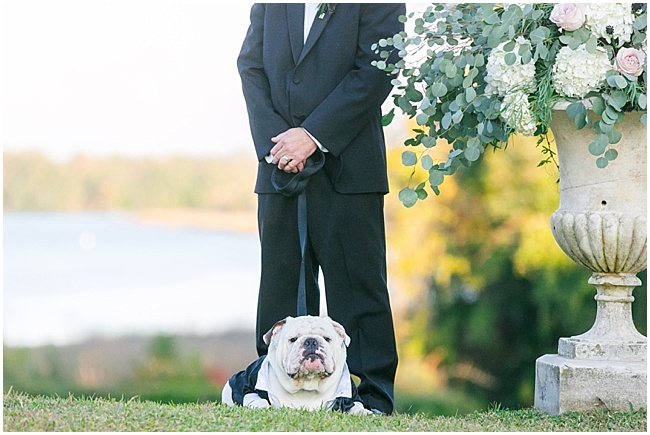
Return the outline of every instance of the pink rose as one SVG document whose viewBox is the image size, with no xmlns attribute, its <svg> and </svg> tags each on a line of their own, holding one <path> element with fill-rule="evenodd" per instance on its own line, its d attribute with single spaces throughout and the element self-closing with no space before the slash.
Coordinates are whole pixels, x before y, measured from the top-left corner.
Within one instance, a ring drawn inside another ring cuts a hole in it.
<svg viewBox="0 0 650 435">
<path fill-rule="evenodd" d="M 643 64 L 646 56 L 639 50 L 632 48 L 621 48 L 618 53 L 615 62 L 617 71 L 633 76 L 640 76 L 643 72 Z"/>
<path fill-rule="evenodd" d="M 580 28 L 585 22 L 584 4 L 566 3 L 559 3 L 554 6 L 549 19 L 558 26 L 562 30 L 572 31 Z"/>
</svg>

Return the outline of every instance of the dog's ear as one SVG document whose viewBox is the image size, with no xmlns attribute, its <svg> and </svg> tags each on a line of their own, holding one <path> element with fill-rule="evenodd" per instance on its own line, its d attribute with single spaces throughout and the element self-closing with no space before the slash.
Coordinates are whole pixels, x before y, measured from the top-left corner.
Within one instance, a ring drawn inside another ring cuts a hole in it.
<svg viewBox="0 0 650 435">
<path fill-rule="evenodd" d="M 263 340 L 265 344 L 270 345 L 271 341 L 274 336 L 278 334 L 281 329 L 286 323 L 287 321 L 290 317 L 288 317 L 278 322 L 263 336 Z"/>
<path fill-rule="evenodd" d="M 340 335 L 343 340 L 346 347 L 348 347 L 350 343 L 351 339 L 350 338 L 347 334 L 343 326 L 339 323 L 335 321 L 330 318 L 329 320 L 330 320 L 336 332 Z"/>
</svg>

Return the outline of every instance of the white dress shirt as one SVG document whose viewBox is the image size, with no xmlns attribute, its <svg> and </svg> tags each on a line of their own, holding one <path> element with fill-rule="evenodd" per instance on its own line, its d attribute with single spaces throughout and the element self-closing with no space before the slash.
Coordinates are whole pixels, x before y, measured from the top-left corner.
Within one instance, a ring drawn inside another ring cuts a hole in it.
<svg viewBox="0 0 650 435">
<path fill-rule="evenodd" d="M 313 23 L 318 11 L 318 7 L 319 3 L 305 3 L 304 24 L 304 42 L 306 42 Z"/>
</svg>

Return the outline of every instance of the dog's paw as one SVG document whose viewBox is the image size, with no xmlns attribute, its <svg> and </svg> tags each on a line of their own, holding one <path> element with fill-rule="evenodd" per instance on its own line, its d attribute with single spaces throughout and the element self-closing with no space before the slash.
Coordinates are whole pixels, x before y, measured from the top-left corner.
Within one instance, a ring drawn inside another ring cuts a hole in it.
<svg viewBox="0 0 650 435">
<path fill-rule="evenodd" d="M 257 409 L 261 409 L 267 408 L 271 407 L 268 401 L 262 398 L 257 398 L 247 403 L 246 406 L 250 408 Z"/>
<path fill-rule="evenodd" d="M 354 402 L 354 406 L 348 411 L 349 414 L 356 415 L 372 415 L 373 413 L 365 408 L 362 403 L 358 402 Z"/>
</svg>

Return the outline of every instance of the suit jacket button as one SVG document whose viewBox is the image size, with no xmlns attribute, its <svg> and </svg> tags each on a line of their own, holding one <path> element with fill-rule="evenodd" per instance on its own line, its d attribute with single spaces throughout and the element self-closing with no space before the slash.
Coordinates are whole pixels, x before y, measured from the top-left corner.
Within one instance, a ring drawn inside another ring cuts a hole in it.
<svg viewBox="0 0 650 435">
<path fill-rule="evenodd" d="M 293 79 L 293 83 L 295 84 L 299 84 L 301 83 L 301 79 L 297 77 L 294 77 Z"/>
</svg>

